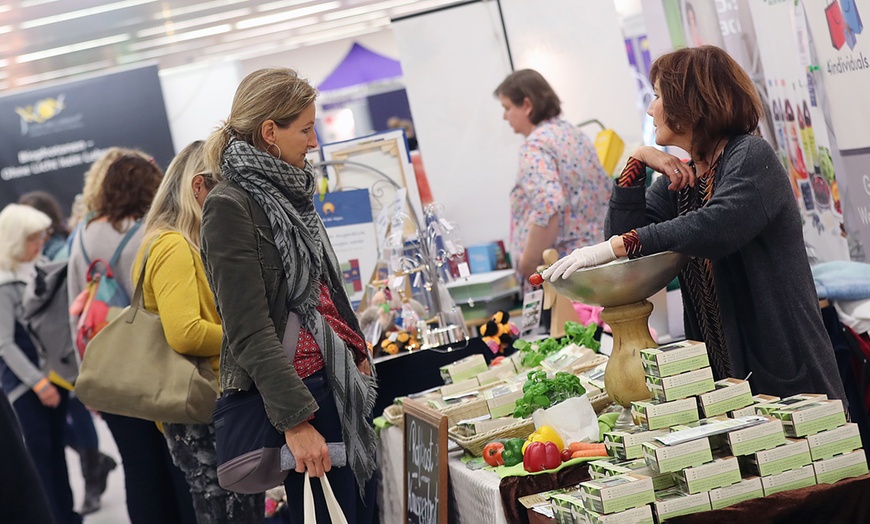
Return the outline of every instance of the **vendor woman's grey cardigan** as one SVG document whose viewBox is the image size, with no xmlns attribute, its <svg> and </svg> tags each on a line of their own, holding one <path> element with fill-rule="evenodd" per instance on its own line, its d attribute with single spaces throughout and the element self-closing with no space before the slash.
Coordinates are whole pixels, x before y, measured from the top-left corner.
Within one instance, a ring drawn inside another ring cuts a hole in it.
<svg viewBox="0 0 870 524">
<path fill-rule="evenodd" d="M 636 229 L 644 255 L 670 250 L 711 260 L 716 291 L 732 376 L 743 379 L 750 373 L 753 393 L 787 396 L 800 393 L 824 393 L 833 398 L 846 399 L 831 343 L 824 327 L 805 249 L 800 212 L 788 177 L 777 155 L 761 137 L 743 135 L 730 140 L 715 176 L 713 196 L 703 209 L 678 216 L 677 193 L 668 190 L 668 177 L 659 177 L 648 191 L 641 187 L 614 187 L 605 228 L 608 236 Z M 686 337 L 703 341 L 693 307 L 684 293 Z"/>
</svg>

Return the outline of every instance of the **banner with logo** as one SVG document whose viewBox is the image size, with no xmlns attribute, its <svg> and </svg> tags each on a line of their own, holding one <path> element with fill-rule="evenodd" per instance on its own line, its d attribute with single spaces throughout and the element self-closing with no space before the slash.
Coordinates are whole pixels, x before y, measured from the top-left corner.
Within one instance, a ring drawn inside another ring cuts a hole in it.
<svg viewBox="0 0 870 524">
<path fill-rule="evenodd" d="M 848 260 L 849 256 L 843 221 L 843 209 L 833 163 L 825 118 L 816 96 L 813 77 L 808 67 L 810 61 L 809 42 L 805 20 L 802 11 L 795 9 L 794 1 L 766 0 L 749 3 L 767 86 L 766 93 L 762 93 L 773 127 L 773 132 L 781 160 L 788 171 L 793 191 L 803 215 L 805 241 L 812 255 L 821 260 Z"/>
<path fill-rule="evenodd" d="M 65 213 L 69 212 L 74 196 L 82 190 L 83 176 L 92 162 L 100 157 L 106 149 L 115 146 L 139 149 L 153 156 L 160 167 L 164 169 L 175 154 L 156 66 L 148 66 L 16 93 L 0 97 L 0 126 L 3 136 L 0 146 L 0 207 L 15 201 L 25 192 L 45 189 L 58 199 Z"/>
<path fill-rule="evenodd" d="M 337 256 L 342 272 L 345 288 L 355 308 L 363 296 L 366 284 L 368 284 L 376 267 L 378 258 L 377 242 L 368 188 L 327 193 L 322 201 L 319 195 L 314 196 L 315 208 L 324 224 L 328 236 Z"/>
<path fill-rule="evenodd" d="M 817 59 L 817 66 L 826 89 L 832 128 L 839 150 L 870 148 L 870 58 L 870 34 L 864 32 L 861 14 L 870 16 L 870 0 L 804 0 L 803 4 L 812 37 Z"/>
</svg>

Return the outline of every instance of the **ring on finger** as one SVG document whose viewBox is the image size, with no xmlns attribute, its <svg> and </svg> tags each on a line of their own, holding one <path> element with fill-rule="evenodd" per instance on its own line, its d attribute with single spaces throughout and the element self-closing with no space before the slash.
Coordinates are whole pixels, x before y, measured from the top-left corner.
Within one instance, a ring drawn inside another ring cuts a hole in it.
<svg viewBox="0 0 870 524">
<path fill-rule="evenodd" d="M 675 168 L 674 171 L 675 174 L 677 174 L 681 171 L 677 168 Z"/>
</svg>

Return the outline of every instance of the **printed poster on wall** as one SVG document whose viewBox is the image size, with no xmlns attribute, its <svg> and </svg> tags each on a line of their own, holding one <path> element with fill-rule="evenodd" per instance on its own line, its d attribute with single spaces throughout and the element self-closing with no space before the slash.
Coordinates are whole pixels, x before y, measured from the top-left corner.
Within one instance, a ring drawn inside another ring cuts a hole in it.
<svg viewBox="0 0 870 524">
<path fill-rule="evenodd" d="M 870 50 L 870 35 L 864 31 L 861 15 L 870 16 L 870 0 L 804 0 L 803 6 L 812 36 L 820 73 L 827 92 L 832 129 L 839 149 L 850 150 L 870 147 Z"/>
<path fill-rule="evenodd" d="M 157 66 L 147 66 L 21 92 L 0 97 L 0 128 L 4 136 L 0 144 L 0 207 L 17 200 L 24 193 L 35 190 L 48 190 L 58 199 L 64 212 L 69 212 L 74 196 L 82 190 L 83 176 L 92 162 L 100 157 L 108 148 L 116 146 L 140 149 L 153 156 L 160 167 L 164 169 L 175 154 L 159 79 Z"/>
<path fill-rule="evenodd" d="M 361 301 L 365 289 L 375 269 L 378 258 L 377 244 L 368 189 L 358 189 L 327 193 L 321 202 L 319 194 L 314 196 L 315 209 L 323 222 L 328 236 L 337 256 L 347 293 L 354 308 Z"/>
<path fill-rule="evenodd" d="M 794 194 L 802 213 L 805 241 L 813 256 L 824 261 L 849 259 L 843 220 L 843 209 L 833 164 L 825 119 L 814 92 L 811 75 L 808 71 L 809 52 L 806 25 L 801 12 L 796 12 L 794 2 L 750 2 L 760 56 L 766 78 L 767 90 L 765 102 L 772 117 L 776 145 L 781 159 L 788 172 Z M 791 41 L 783 42 L 783 35 L 793 35 Z"/>
</svg>

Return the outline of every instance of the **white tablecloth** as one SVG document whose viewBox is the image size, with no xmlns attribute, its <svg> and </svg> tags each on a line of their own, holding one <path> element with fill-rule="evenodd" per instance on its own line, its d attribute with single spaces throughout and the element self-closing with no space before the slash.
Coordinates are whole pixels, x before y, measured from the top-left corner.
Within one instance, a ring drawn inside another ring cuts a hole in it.
<svg viewBox="0 0 870 524">
<path fill-rule="evenodd" d="M 451 522 L 475 524 L 507 524 L 499 490 L 500 480 L 495 472 L 480 470 L 474 471 L 467 468 L 459 459 L 462 455 L 461 451 L 449 453 L 448 464 L 451 512 L 454 516 Z M 381 473 L 381 481 L 378 492 L 381 524 L 401 524 L 403 513 L 403 433 L 401 428 L 394 426 L 381 431 L 378 460 Z"/>
</svg>

